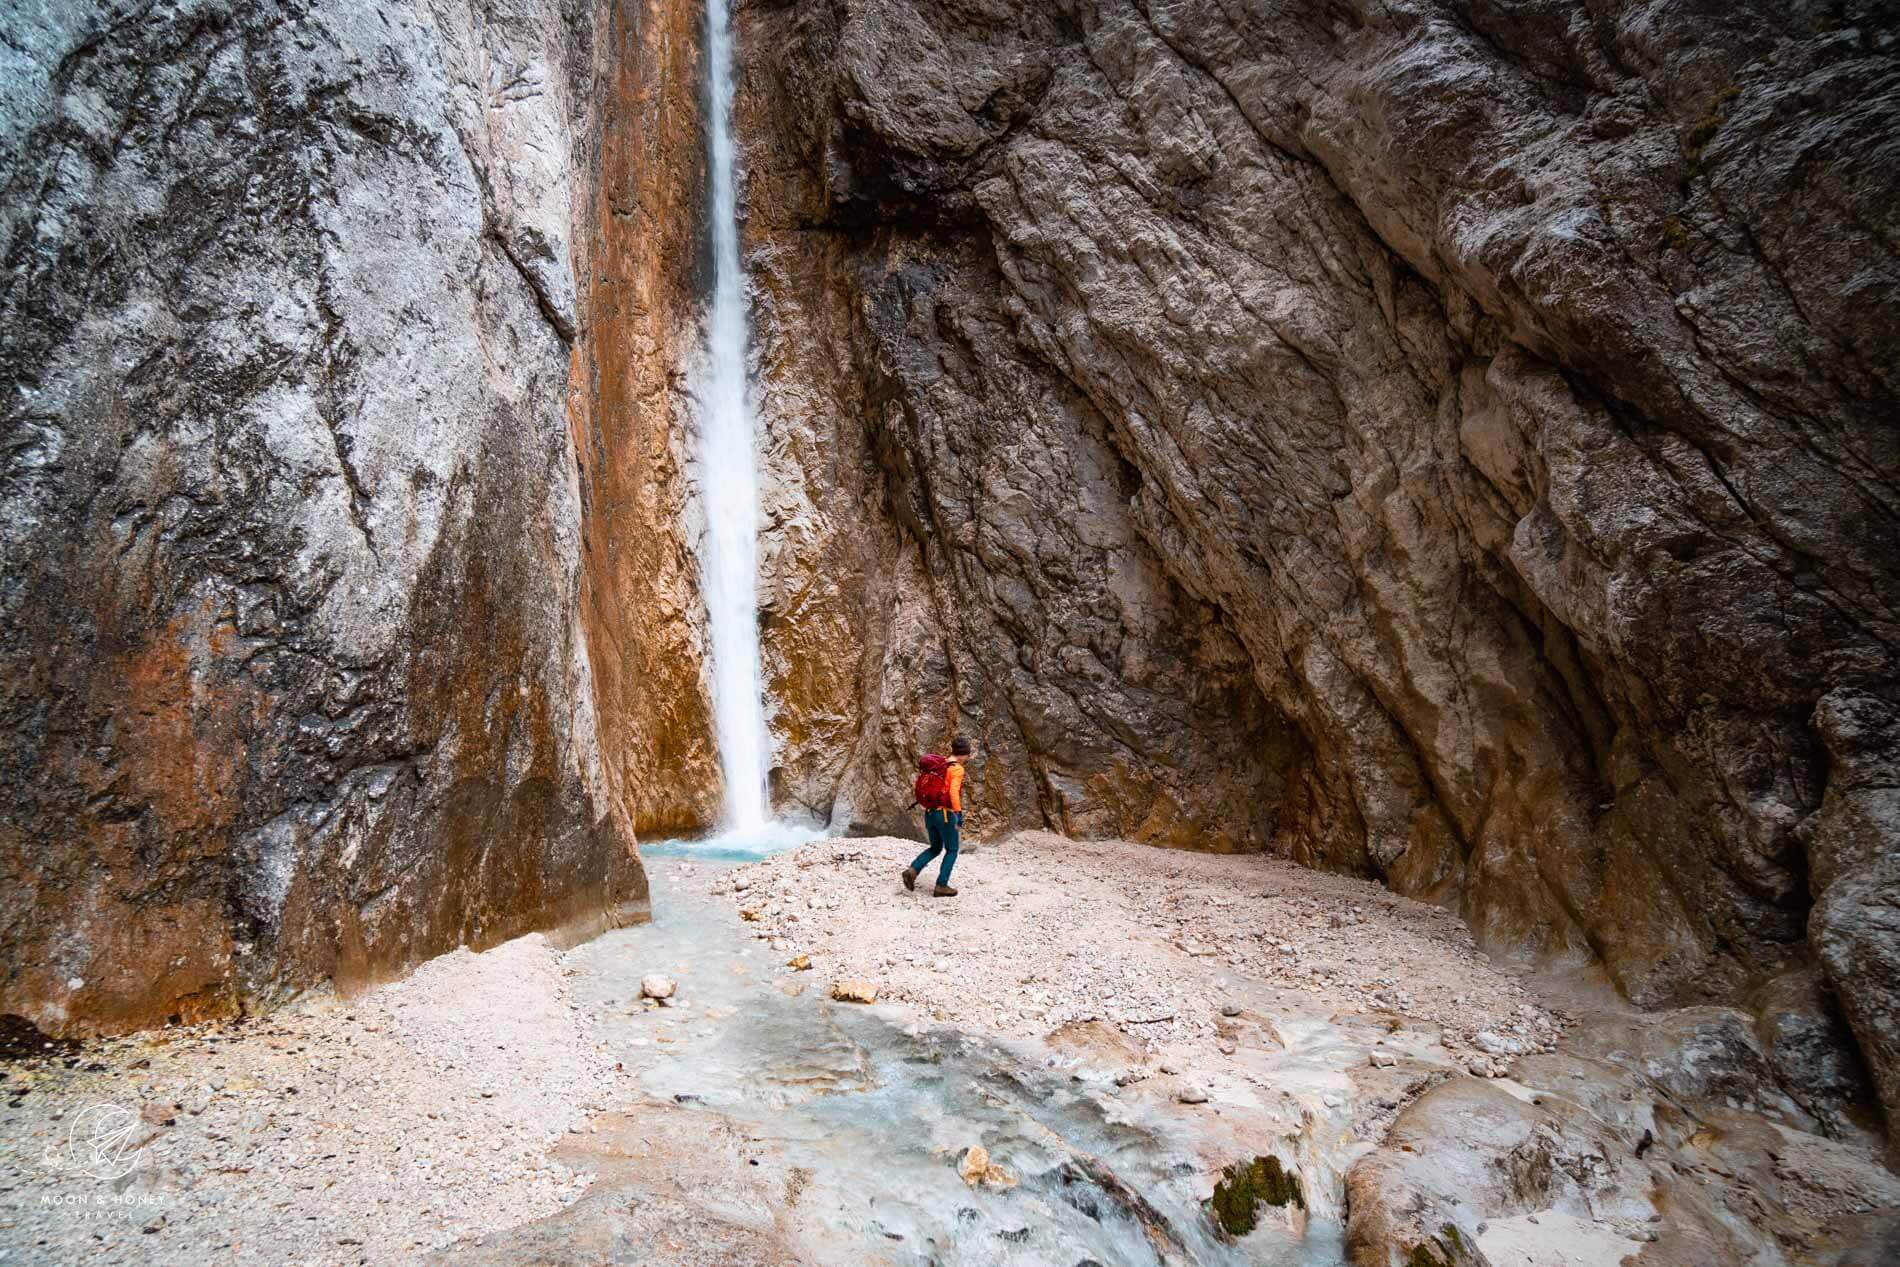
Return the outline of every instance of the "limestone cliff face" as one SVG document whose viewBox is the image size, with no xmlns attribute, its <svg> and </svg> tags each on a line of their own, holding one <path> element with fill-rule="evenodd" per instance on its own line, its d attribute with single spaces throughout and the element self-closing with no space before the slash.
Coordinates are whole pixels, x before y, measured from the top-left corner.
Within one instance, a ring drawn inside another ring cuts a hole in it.
<svg viewBox="0 0 1900 1267">
<path fill-rule="evenodd" d="M 1896 759 L 1900 269 L 1895 260 L 1900 84 L 1892 10 L 1874 4 L 1311 2 L 978 4 L 949 0 L 778 4 L 746 8 L 750 239 L 776 496 L 766 632 L 780 692 L 783 791 L 838 826 L 886 825 L 900 814 L 910 753 L 961 728 L 984 741 L 979 819 L 1208 847 L 1263 847 L 1456 903 L 1490 945 L 1603 968 L 1639 1003 L 1731 996 L 1787 972 L 1786 997 L 1813 998 L 1811 964 L 1828 973 L 1893 1112 L 1900 1109 Z M 1813 1096 L 1851 1095 L 1851 1070 Z"/>
<path fill-rule="evenodd" d="M 984 754 L 972 808 L 978 829 L 1047 824 L 1068 832 L 1206 849 L 1262 849 L 1272 829 L 1301 738 L 1267 703 L 1231 620 L 1168 573 L 1135 519 L 1140 475 L 1113 446 L 1105 417 L 1068 378 L 1016 347 L 997 304 L 1006 289 L 985 236 L 946 231 L 932 208 L 833 206 L 820 142 L 832 118 L 787 103 L 831 98 L 840 54 L 823 11 L 752 8 L 743 45 L 753 62 L 741 99 L 748 158 L 751 259 L 756 275 L 768 507 L 762 620 L 780 748 L 780 802 L 801 805 L 837 830 L 914 831 L 905 810 L 914 755 L 968 730 Z M 893 11 L 873 19 L 904 26 L 910 16 Z"/>
<path fill-rule="evenodd" d="M 0 230 L 7 251 L 0 314 L 0 409 L 6 432 L 0 625 L 0 1008 L 58 1030 L 116 1028 L 229 1009 L 330 975 L 359 981 L 466 942 L 481 947 L 534 927 L 610 918 L 646 895 L 633 845 L 631 800 L 602 756 L 583 607 L 581 476 L 569 432 L 570 365 L 592 349 L 572 268 L 576 227 L 614 187 L 593 184 L 601 148 L 595 14 L 570 0 L 494 5 L 195 1 L 156 8 L 125 4 L 12 6 L 6 16 L 0 118 Z"/>
<path fill-rule="evenodd" d="M 599 30 L 601 67 L 590 106 L 599 131 L 593 192 L 575 268 L 584 281 L 587 340 L 575 357 L 572 404 L 584 526 L 582 608 L 599 701 L 607 777 L 638 834 L 674 834 L 708 826 L 718 818 L 721 789 L 705 674 L 705 633 L 692 540 L 686 531 L 695 500 L 689 457 L 692 402 L 685 386 L 700 344 L 697 324 L 705 163 L 700 111 L 704 79 L 699 40 L 704 5 L 676 0 L 661 5 L 607 4 Z"/>
</svg>

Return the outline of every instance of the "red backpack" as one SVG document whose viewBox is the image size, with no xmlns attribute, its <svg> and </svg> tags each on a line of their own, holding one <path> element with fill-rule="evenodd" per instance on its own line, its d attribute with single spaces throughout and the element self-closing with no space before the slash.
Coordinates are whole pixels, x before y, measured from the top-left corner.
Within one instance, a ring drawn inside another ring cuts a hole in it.
<svg viewBox="0 0 1900 1267">
<path fill-rule="evenodd" d="M 947 778 L 948 760 L 939 754 L 925 754 L 918 759 L 918 772 L 914 782 L 914 803 L 926 809 L 947 809 L 951 805 Z"/>
</svg>

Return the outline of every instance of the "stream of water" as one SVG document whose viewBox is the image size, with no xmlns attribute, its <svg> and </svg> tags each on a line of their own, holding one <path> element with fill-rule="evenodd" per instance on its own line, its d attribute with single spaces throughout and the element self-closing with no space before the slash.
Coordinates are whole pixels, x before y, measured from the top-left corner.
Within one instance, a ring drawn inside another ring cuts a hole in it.
<svg viewBox="0 0 1900 1267">
<path fill-rule="evenodd" d="M 730 1130 L 806 1175 L 799 1239 L 825 1261 L 947 1267 L 1172 1267 L 1183 1264 L 1335 1267 L 1343 1261 L 1337 1224 L 1317 1222 L 1300 1237 L 1268 1224 L 1238 1242 L 1221 1238 L 1203 1207 L 1192 1143 L 1167 1121 L 1123 1106 L 1112 1091 L 1079 1080 L 1048 1052 L 971 1037 L 948 1028 L 901 1027 L 877 1009 L 828 1002 L 821 981 L 796 998 L 781 992 L 783 958 L 750 937 L 730 905 L 702 899 L 678 870 L 710 864 L 669 859 L 653 867 L 655 921 L 606 935 L 572 954 L 577 995 L 609 1016 L 602 1036 L 650 1096 L 705 1117 L 707 1138 Z M 960 1180 L 954 1164 L 966 1146 L 981 1143 L 1018 1181 L 1006 1190 L 974 1189 Z M 643 971 L 677 972 L 677 1005 L 651 1013 L 625 1007 Z"/>
<path fill-rule="evenodd" d="M 757 430 L 747 391 L 747 312 L 738 236 L 737 180 L 738 152 L 733 127 L 733 51 L 728 0 L 707 0 L 709 210 L 714 284 L 707 324 L 707 358 L 699 396 L 698 465 L 706 526 L 699 554 L 703 594 L 709 622 L 714 720 L 724 782 L 724 829 L 728 835 L 756 835 L 770 826 L 767 780 L 771 744 L 765 716 L 757 605 L 757 544 L 759 517 Z"/>
</svg>

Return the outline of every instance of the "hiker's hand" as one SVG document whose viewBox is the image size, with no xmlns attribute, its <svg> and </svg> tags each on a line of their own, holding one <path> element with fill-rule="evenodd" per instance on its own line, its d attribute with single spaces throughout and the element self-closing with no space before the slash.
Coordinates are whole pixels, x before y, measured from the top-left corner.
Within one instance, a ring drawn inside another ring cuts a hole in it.
<svg viewBox="0 0 1900 1267">
<path fill-rule="evenodd" d="M 955 822 L 960 829 L 963 823 L 964 815 L 963 811 L 955 811 Z"/>
</svg>

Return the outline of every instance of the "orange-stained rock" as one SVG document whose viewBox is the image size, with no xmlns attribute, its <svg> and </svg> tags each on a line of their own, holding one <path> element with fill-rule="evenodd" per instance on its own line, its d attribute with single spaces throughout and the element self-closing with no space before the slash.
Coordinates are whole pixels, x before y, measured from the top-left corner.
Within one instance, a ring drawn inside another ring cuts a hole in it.
<svg viewBox="0 0 1900 1267">
<path fill-rule="evenodd" d="M 568 395 L 570 424 L 579 461 L 583 556 L 580 618 L 586 631 L 607 776 L 634 832 L 651 837 L 708 826 L 719 816 L 720 782 L 702 663 L 705 638 L 695 559 L 683 525 L 688 506 L 686 463 L 689 405 L 679 390 L 698 345 L 695 298 L 704 170 L 699 93 L 703 76 L 698 43 L 702 5 L 685 0 L 602 4 L 597 33 L 602 64 L 591 106 L 594 130 L 582 152 L 593 167 L 575 173 L 587 185 L 586 230 L 576 240 L 576 271 L 583 281 L 588 319 L 574 355 Z"/>
</svg>

